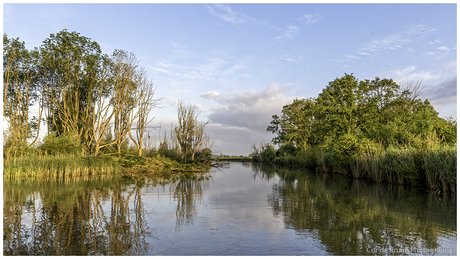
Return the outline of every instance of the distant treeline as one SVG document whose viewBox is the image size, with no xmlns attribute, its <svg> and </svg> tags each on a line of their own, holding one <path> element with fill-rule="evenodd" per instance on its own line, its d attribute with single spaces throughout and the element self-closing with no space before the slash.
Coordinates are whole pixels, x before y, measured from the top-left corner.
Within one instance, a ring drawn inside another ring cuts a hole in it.
<svg viewBox="0 0 460 259">
<path fill-rule="evenodd" d="M 253 160 L 269 163 L 277 163 L 309 167 L 325 172 L 335 172 L 358 178 L 369 178 L 374 180 L 400 184 L 425 185 L 434 190 L 456 191 L 456 164 L 457 122 L 451 118 L 440 118 L 429 101 L 420 99 L 421 82 L 409 82 L 401 86 L 390 79 L 359 80 L 352 74 L 347 74 L 329 83 L 316 98 L 295 100 L 290 104 L 284 106 L 280 115 L 273 115 L 271 123 L 266 130 L 276 134 L 271 143 L 280 145 L 278 151 L 270 144 L 253 145 Z"/>
</svg>

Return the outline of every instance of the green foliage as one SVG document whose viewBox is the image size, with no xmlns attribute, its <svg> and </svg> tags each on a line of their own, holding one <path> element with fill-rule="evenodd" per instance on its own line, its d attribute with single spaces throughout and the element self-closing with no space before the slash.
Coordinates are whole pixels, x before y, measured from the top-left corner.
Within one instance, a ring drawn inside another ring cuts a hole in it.
<svg viewBox="0 0 460 259">
<path fill-rule="evenodd" d="M 343 171 L 344 174 L 347 174 L 349 171 L 348 164 L 350 163 L 350 159 L 358 154 L 359 154 L 359 143 L 357 137 L 351 134 L 344 134 L 337 139 L 332 145 L 332 156 L 338 170 L 336 171 Z"/>
<path fill-rule="evenodd" d="M 275 162 L 276 156 L 275 151 L 276 153 L 274 146 L 268 144 L 264 150 L 263 151 L 261 155 L 262 161 L 264 163 L 271 163 Z"/>
<path fill-rule="evenodd" d="M 293 143 L 289 143 L 285 145 L 282 145 L 277 151 L 276 149 L 276 153 L 275 153 L 277 157 L 280 157 L 293 156 L 297 153 L 297 149 Z"/>
<path fill-rule="evenodd" d="M 450 191 L 456 193 L 457 177 L 457 148 L 456 144 L 451 146 L 445 145 L 438 145 L 431 148 L 424 154 L 423 159 L 423 168 L 425 172 L 426 179 L 428 187 L 433 190 L 441 189 L 445 192 Z"/>
<path fill-rule="evenodd" d="M 272 117 L 273 119 L 270 126 L 268 126 L 267 130 L 278 135 L 271 141 L 275 144 L 281 144 L 286 145 L 291 144 L 297 147 L 301 148 L 305 151 L 308 144 L 314 143 L 315 141 L 312 134 L 312 129 L 313 117 L 315 105 L 315 101 L 311 99 L 295 99 L 292 104 L 284 105 L 283 107 L 281 118 L 274 114 Z"/>
<path fill-rule="evenodd" d="M 372 80 L 365 79 L 360 81 L 351 74 L 345 74 L 344 76 L 331 81 L 315 99 L 301 99 L 284 106 L 280 116 L 275 114 L 267 130 L 275 134 L 272 142 L 281 146 L 272 157 L 271 152 L 264 147 L 257 149 L 254 145 L 253 160 L 314 168 L 321 171 L 341 173 L 358 178 L 370 178 L 379 182 L 384 181 L 392 183 L 417 185 L 427 180 L 432 189 L 442 186 L 443 190 L 454 190 L 452 182 L 457 180 L 451 173 L 456 172 L 456 158 L 449 152 L 445 159 L 441 159 L 438 153 L 443 153 L 437 149 L 442 145 L 456 146 L 457 124 L 452 118 L 446 119 L 439 118 L 438 114 L 428 100 L 418 99 L 420 83 L 410 83 L 401 87 L 391 79 L 381 79 L 377 77 Z M 265 161 L 262 156 L 266 152 Z"/>
<path fill-rule="evenodd" d="M 347 133 L 356 132 L 358 120 L 358 90 L 359 83 L 355 77 L 351 74 L 345 74 L 343 78 L 338 78 L 331 82 L 329 84 L 319 95 L 316 100 L 315 119 L 314 123 L 318 133 L 320 141 L 326 137 L 338 137 Z"/>
<path fill-rule="evenodd" d="M 435 121 L 434 129 L 436 133 L 438 138 L 445 142 L 450 144 L 455 143 L 456 145 L 457 141 L 457 122 L 452 117 L 444 119 L 445 118 L 437 118 L 436 123 Z"/>
<path fill-rule="evenodd" d="M 196 154 L 196 159 L 199 161 L 203 161 L 209 159 L 213 158 L 212 157 L 212 150 L 208 148 L 206 148 L 200 151 Z"/>
<path fill-rule="evenodd" d="M 72 154 L 77 155 L 81 154 L 82 149 L 81 142 L 75 138 L 73 132 L 67 132 L 58 136 L 57 133 L 52 133 L 44 137 L 43 142 L 38 148 L 42 153 L 47 155 L 68 154 Z"/>
<path fill-rule="evenodd" d="M 416 149 L 409 146 L 405 146 L 397 148 L 393 146 L 389 146 L 386 150 L 384 158 L 386 175 L 388 181 L 393 183 L 404 184 L 411 184 L 415 185 L 416 181 L 420 179 L 421 174 L 416 164 Z"/>
</svg>

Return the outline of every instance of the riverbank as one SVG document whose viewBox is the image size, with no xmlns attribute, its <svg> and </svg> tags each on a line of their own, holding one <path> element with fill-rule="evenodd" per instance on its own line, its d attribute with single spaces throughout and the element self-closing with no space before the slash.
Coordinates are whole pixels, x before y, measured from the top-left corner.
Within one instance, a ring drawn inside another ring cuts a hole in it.
<svg viewBox="0 0 460 259">
<path fill-rule="evenodd" d="M 250 157 L 226 157 L 222 158 L 218 158 L 210 159 L 212 161 L 227 161 L 231 162 L 229 161 L 240 162 L 248 162 L 252 161 L 252 158 Z"/>
<path fill-rule="evenodd" d="M 130 154 L 123 154 L 118 156 L 85 157 L 78 155 L 71 154 L 55 155 L 45 155 L 27 154 L 29 155 L 4 159 L 3 168 L 3 175 L 4 179 L 22 178 L 49 178 L 64 177 L 68 178 L 77 177 L 84 177 L 119 173 L 131 175 L 136 174 L 165 174 L 177 172 L 200 172 L 208 170 L 211 167 L 205 163 L 196 163 L 184 164 L 157 154 L 153 157 L 147 157 Z"/>
<path fill-rule="evenodd" d="M 303 151 L 288 152 L 282 149 L 276 150 L 271 146 L 267 146 L 258 156 L 254 156 L 254 161 L 307 168 L 324 173 L 335 173 L 358 179 L 368 179 L 378 182 L 384 182 L 392 184 L 417 186 L 421 186 L 436 192 L 445 192 L 456 193 L 457 177 L 457 144 L 440 144 L 432 145 L 428 144 L 417 147 L 405 145 L 394 146 L 393 144 L 386 148 L 373 148 L 369 146 L 364 150 L 353 155 L 346 154 L 338 159 L 339 155 L 337 151 L 323 147 L 311 147 Z"/>
</svg>

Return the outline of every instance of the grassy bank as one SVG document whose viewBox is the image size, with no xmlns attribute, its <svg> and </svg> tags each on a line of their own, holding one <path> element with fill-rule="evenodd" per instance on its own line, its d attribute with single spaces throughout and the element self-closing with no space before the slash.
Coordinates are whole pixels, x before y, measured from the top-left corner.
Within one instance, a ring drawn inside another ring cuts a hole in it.
<svg viewBox="0 0 460 259">
<path fill-rule="evenodd" d="M 43 155 L 31 154 L 23 156 L 4 159 L 3 168 L 3 173 L 4 179 L 23 178 L 60 178 L 62 177 L 69 178 L 99 176 L 102 175 L 120 173 L 131 174 L 142 174 L 171 173 L 181 171 L 194 172 L 203 171 L 209 169 L 208 165 L 202 163 L 190 164 L 183 164 L 174 160 L 158 155 L 151 157 L 147 157 L 124 153 L 119 156 L 83 157 L 80 155 L 71 154 Z"/>
<path fill-rule="evenodd" d="M 101 175 L 121 172 L 122 168 L 110 158 L 99 158 L 83 157 L 79 155 L 68 154 L 56 155 L 44 155 L 30 154 L 25 156 L 13 157 L 4 159 L 3 168 L 3 174 L 4 178 L 24 178 L 37 177 L 41 178 L 62 177 L 78 177 L 96 175 Z"/>
<path fill-rule="evenodd" d="M 378 182 L 384 182 L 394 184 L 417 186 L 421 186 L 434 191 L 456 193 L 457 173 L 457 144 L 449 145 L 427 141 L 416 145 L 391 145 L 385 148 L 381 146 L 369 145 L 362 147 L 355 153 L 349 152 L 345 155 L 330 146 L 317 147 L 311 147 L 304 151 L 296 150 L 289 150 L 283 147 L 277 150 L 268 145 L 257 155 L 253 157 L 255 161 L 288 165 L 296 167 L 303 167 L 326 173 L 336 173 L 355 178 L 369 179 Z"/>
</svg>

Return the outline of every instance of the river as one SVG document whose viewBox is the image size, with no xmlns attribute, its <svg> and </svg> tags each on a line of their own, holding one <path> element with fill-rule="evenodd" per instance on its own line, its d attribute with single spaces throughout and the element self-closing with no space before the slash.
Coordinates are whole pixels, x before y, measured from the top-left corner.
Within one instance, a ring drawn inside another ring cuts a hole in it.
<svg viewBox="0 0 460 259">
<path fill-rule="evenodd" d="M 457 211 L 456 198 L 448 194 L 430 193 L 420 189 L 371 183 L 361 180 L 353 180 L 334 175 L 316 174 L 308 171 L 238 162 L 232 162 L 202 174 L 178 174 L 171 177 L 140 177 L 136 179 L 117 176 L 107 176 L 96 179 L 65 179 L 57 181 L 34 180 L 30 181 L 3 181 L 3 245 L 4 255 L 402 255 L 457 255 Z"/>
</svg>

